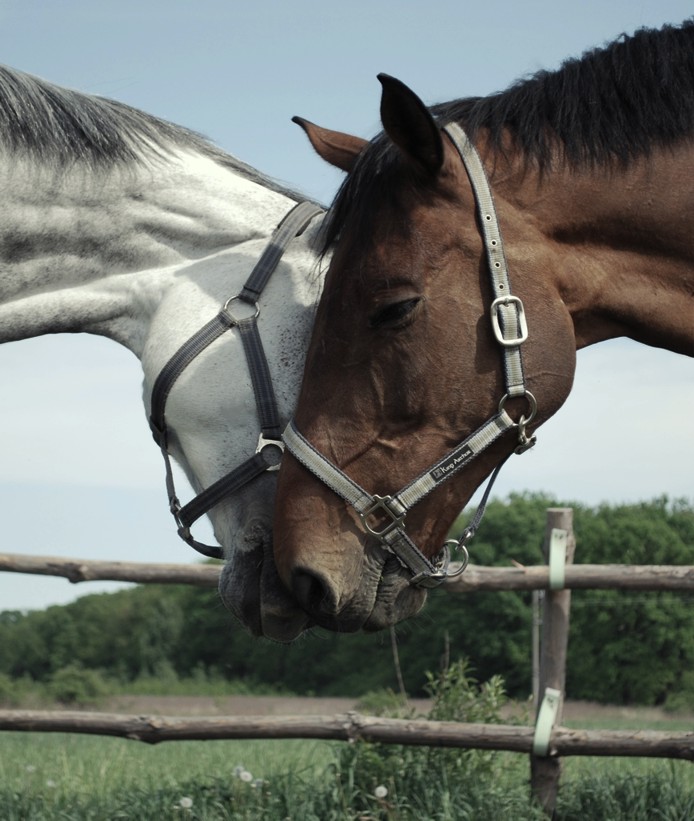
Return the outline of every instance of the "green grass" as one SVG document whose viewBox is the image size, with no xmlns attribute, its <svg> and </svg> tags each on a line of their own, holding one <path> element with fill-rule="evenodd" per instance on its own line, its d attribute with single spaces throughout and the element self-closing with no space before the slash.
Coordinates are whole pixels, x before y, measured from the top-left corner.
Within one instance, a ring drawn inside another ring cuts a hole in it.
<svg viewBox="0 0 694 821">
<path fill-rule="evenodd" d="M 621 757 L 617 758 L 572 756 L 564 758 L 562 762 L 562 782 L 565 786 L 583 778 L 588 779 L 595 778 L 597 774 L 609 773 L 610 777 L 653 779 L 662 779 L 666 782 L 673 780 L 683 789 L 694 789 L 694 769 L 691 762 L 685 761 L 654 758 L 641 758 Z M 616 715 L 604 716 L 600 714 L 563 722 L 565 726 L 578 729 L 593 730 L 650 730 L 674 733 L 694 731 L 694 718 L 690 713 L 651 717 L 651 710 L 634 708 Z"/>
<path fill-rule="evenodd" d="M 428 786 L 409 795 L 397 794 L 400 810 L 392 811 L 393 786 L 390 798 L 378 799 L 372 790 L 361 790 L 347 767 L 338 773 L 336 764 L 345 744 L 307 741 L 181 742 L 150 746 L 125 740 L 60 734 L 7 733 L 0 736 L 0 818 L 4 821 L 26 821 L 138 819 L 224 819 L 322 821 L 363 818 L 423 819 L 428 818 L 481 818 L 480 805 L 486 807 L 494 821 L 536 817 L 517 814 L 528 810 L 524 771 L 517 769 L 514 788 L 508 781 L 483 798 L 474 789 L 465 803 L 469 810 L 463 817 L 453 807 L 458 803 L 465 784 L 442 784 L 434 777 L 427 779 Z"/>
<path fill-rule="evenodd" d="M 180 742 L 151 746 L 127 740 L 62 734 L 5 733 L 0 736 L 0 818 L 4 821 L 12 819 L 89 819 L 126 818 L 243 818 L 246 810 L 252 813 L 267 791 L 267 782 L 285 779 L 290 772 L 297 784 L 320 777 L 333 753 L 329 743 L 300 741 L 238 741 Z M 192 799 L 196 812 L 181 807 L 181 799 Z"/>
<path fill-rule="evenodd" d="M 477 764 L 468 777 L 450 778 L 454 768 L 436 764 L 452 751 L 432 750 L 424 760 L 415 748 L 392 748 L 385 758 L 372 763 L 373 746 L 309 741 L 229 741 L 165 743 L 154 747 L 126 740 L 62 734 L 8 733 L 0 734 L 0 818 L 4 821 L 109 821 L 113 819 L 172 819 L 298 821 L 342 821 L 349 819 L 480 821 L 539 821 L 541 814 L 528 803 L 528 757 L 508 753 L 486 756 L 481 770 Z M 565 758 L 557 821 L 653 821 L 690 821 L 694 816 L 694 789 L 689 763 L 654 760 Z M 388 797 L 376 798 L 376 786 L 387 786 Z M 405 777 L 396 784 L 396 774 Z"/>
</svg>

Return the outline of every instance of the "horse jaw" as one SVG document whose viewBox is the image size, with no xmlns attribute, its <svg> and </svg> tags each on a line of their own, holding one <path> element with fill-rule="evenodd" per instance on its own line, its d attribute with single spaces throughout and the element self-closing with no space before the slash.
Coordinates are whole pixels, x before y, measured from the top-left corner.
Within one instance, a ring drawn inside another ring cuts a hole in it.
<svg viewBox="0 0 694 821">
<path fill-rule="evenodd" d="M 309 617 L 282 583 L 274 563 L 272 540 L 272 522 L 269 514 L 275 494 L 276 484 L 274 475 L 267 475 L 256 480 L 260 485 L 241 495 L 234 505 L 222 506 L 212 517 L 215 524 L 215 536 L 225 547 L 225 563 L 220 576 L 219 593 L 224 605 L 253 635 L 284 643 L 291 642 L 313 625 Z"/>
</svg>

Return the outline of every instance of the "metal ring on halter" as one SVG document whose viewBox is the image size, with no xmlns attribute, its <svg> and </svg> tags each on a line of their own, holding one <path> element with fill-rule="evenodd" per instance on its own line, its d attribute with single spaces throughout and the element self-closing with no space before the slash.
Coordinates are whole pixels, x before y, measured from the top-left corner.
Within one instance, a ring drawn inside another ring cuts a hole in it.
<svg viewBox="0 0 694 821">
<path fill-rule="evenodd" d="M 537 411 L 537 402 L 534 396 L 531 392 L 526 390 L 520 397 L 511 397 L 508 393 L 504 394 L 498 405 L 498 410 L 503 411 L 506 401 L 510 398 L 525 398 L 528 403 L 529 412 L 529 416 L 522 415 L 517 425 L 523 428 L 535 418 Z"/>
<path fill-rule="evenodd" d="M 250 302 L 241 296 L 241 294 L 238 294 L 227 299 L 222 308 L 222 312 L 226 313 L 232 322 L 233 325 L 238 325 L 240 322 L 255 319 L 259 316 L 260 310 L 258 302 Z M 231 304 L 237 300 L 244 303 L 245 305 L 254 310 L 254 314 L 245 317 L 237 318 L 230 309 Z"/>
<path fill-rule="evenodd" d="M 433 562 L 436 558 L 438 560 L 434 566 L 434 572 L 427 570 L 413 575 L 409 582 L 410 586 L 420 586 L 420 582 L 425 582 L 422 586 L 431 588 L 437 586 L 449 577 L 448 569 L 450 564 L 451 554 L 448 546 L 449 542 L 447 540 L 444 544 L 438 556 L 431 560 Z"/>
<path fill-rule="evenodd" d="M 526 429 L 527 425 L 535 418 L 537 411 L 537 402 L 533 394 L 529 391 L 525 391 L 523 396 L 528 403 L 529 409 L 529 414 L 527 417 L 523 414 L 515 425 L 518 430 L 518 445 L 514 453 L 521 454 L 535 445 L 536 441 L 536 436 L 527 436 Z M 510 398 L 509 394 L 504 394 L 499 404 L 499 411 L 503 410 L 506 401 Z"/>
<path fill-rule="evenodd" d="M 259 437 L 256 450 L 256 454 L 262 454 L 267 464 L 267 472 L 275 472 L 279 470 L 282 457 L 285 449 L 284 442 L 281 440 L 266 438 L 262 432 Z"/>
<path fill-rule="evenodd" d="M 466 569 L 469 563 L 469 553 L 463 540 L 449 539 L 444 544 L 444 548 L 451 544 L 454 550 L 462 551 L 462 557 L 460 567 L 453 572 L 446 572 L 446 578 L 454 578 L 462 574 Z"/>
</svg>

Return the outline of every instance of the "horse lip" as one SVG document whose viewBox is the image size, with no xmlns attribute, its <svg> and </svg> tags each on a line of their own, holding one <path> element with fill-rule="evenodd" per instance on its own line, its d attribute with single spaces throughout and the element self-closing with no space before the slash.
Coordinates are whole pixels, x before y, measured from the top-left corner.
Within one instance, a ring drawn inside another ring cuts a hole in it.
<svg viewBox="0 0 694 821">
<path fill-rule="evenodd" d="M 382 573 L 383 576 L 390 576 L 399 574 L 402 569 L 402 564 L 396 556 L 391 554 L 387 556 L 383 566 Z"/>
<path fill-rule="evenodd" d="M 251 594 L 242 577 L 243 572 L 241 563 L 233 558 L 224 563 L 219 580 L 218 591 L 224 605 L 255 638 L 263 638 L 282 643 L 291 643 L 314 625 L 306 613 L 291 598 L 284 588 L 281 589 L 278 601 L 263 599 L 262 570 L 257 566 L 257 562 L 251 562 L 257 576 Z"/>
</svg>

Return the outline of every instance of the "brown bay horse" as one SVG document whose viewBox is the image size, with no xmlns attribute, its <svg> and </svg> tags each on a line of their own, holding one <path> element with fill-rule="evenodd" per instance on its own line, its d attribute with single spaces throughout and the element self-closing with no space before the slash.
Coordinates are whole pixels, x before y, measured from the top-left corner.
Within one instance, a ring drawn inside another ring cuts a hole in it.
<svg viewBox="0 0 694 821">
<path fill-rule="evenodd" d="M 275 559 L 281 579 L 315 622 L 336 631 L 379 630 L 419 611 L 430 588 L 448 575 L 448 547 L 442 550 L 450 524 L 477 488 L 510 455 L 534 443 L 534 430 L 561 407 L 572 388 L 576 349 L 618 336 L 694 357 L 694 107 L 694 22 L 657 31 L 644 30 L 489 97 L 460 100 L 428 108 L 402 82 L 381 74 L 383 133 L 371 142 L 299 121 L 323 159 L 348 172 L 331 211 L 324 244 L 333 255 L 316 318 L 295 420 L 284 435 L 288 448 L 280 472 L 274 532 Z"/>
</svg>

